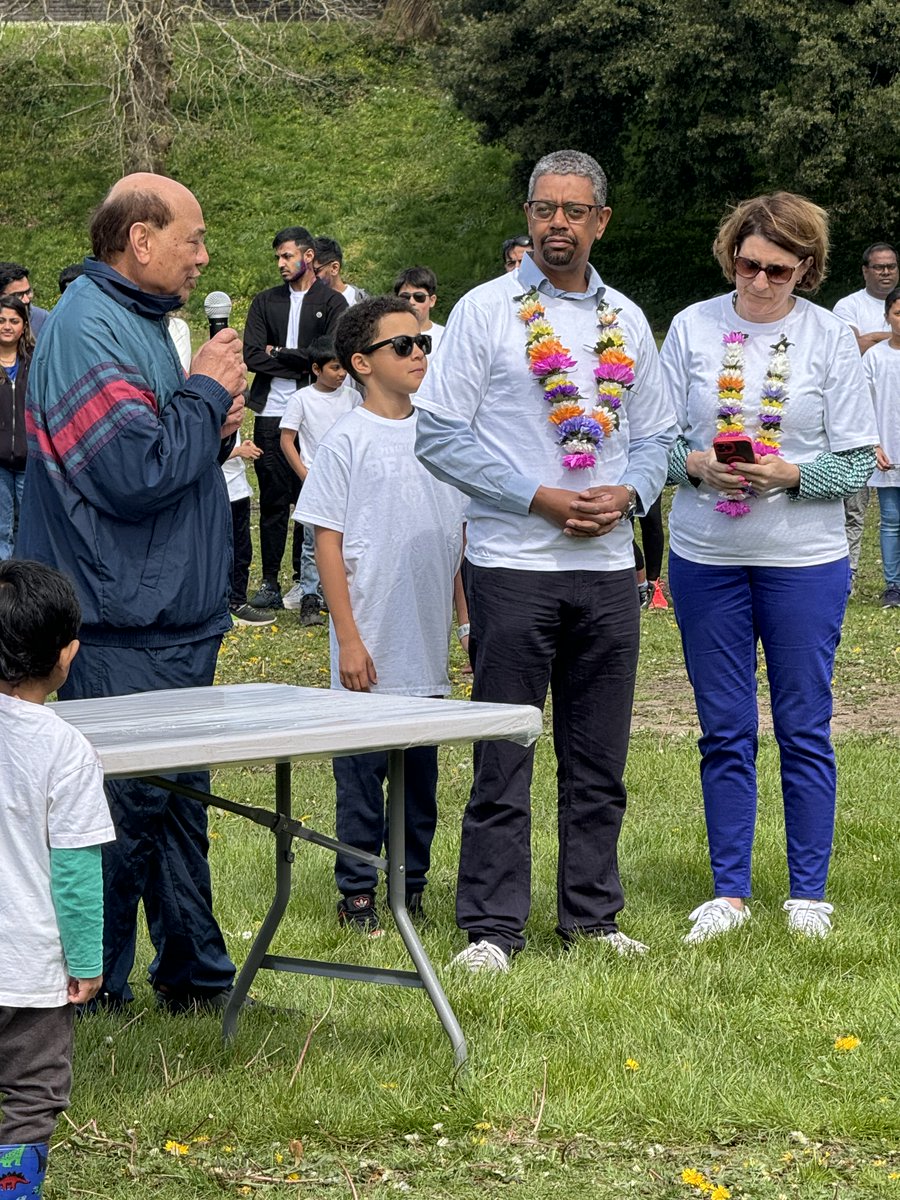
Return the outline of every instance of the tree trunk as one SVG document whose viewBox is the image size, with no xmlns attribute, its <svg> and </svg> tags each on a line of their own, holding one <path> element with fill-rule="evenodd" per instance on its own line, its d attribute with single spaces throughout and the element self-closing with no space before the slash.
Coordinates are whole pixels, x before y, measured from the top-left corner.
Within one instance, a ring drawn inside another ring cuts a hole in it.
<svg viewBox="0 0 900 1200">
<path fill-rule="evenodd" d="M 175 23 L 175 5 L 172 0 L 133 0 L 125 7 L 128 41 L 122 114 L 123 160 L 127 171 L 147 171 L 164 173 L 174 134 L 174 124 L 171 106 L 173 86 L 173 34 Z"/>
</svg>

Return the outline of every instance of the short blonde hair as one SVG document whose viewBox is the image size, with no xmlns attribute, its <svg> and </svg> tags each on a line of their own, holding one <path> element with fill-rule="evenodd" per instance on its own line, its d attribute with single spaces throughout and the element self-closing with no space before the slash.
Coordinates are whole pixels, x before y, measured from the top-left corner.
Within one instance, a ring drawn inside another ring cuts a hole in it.
<svg viewBox="0 0 900 1200">
<path fill-rule="evenodd" d="M 740 202 L 721 222 L 712 249 L 728 281 L 733 283 L 735 278 L 734 259 L 745 239 L 754 235 L 760 236 L 803 259 L 809 257 L 813 260 L 796 285 L 798 290 L 810 292 L 816 290 L 826 276 L 829 250 L 829 218 L 825 210 L 804 197 L 789 192 L 779 191 Z"/>
</svg>

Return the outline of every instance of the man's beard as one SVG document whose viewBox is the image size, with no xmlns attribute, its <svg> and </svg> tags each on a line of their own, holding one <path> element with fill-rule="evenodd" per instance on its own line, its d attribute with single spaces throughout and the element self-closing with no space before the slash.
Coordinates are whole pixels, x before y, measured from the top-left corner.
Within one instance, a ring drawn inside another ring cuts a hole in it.
<svg viewBox="0 0 900 1200">
<path fill-rule="evenodd" d="M 574 257 L 576 248 L 572 243 L 563 248 L 549 248 L 543 243 L 541 249 L 542 256 L 547 264 L 554 267 L 569 266 Z"/>
</svg>

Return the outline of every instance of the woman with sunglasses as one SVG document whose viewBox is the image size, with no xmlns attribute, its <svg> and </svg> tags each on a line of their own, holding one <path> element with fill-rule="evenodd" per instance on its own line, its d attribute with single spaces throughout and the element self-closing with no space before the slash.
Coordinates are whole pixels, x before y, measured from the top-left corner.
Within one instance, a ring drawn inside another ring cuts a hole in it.
<svg viewBox="0 0 900 1200">
<path fill-rule="evenodd" d="M 836 774 L 830 734 L 832 670 L 851 579 L 841 497 L 860 488 L 872 472 L 877 431 L 854 336 L 834 315 L 796 294 L 814 291 L 825 276 L 828 248 L 828 214 L 801 196 L 780 192 L 742 202 L 722 221 L 713 250 L 733 291 L 690 307 L 675 318 L 660 355 L 681 431 L 670 465 L 669 482 L 678 485 L 670 518 L 670 586 L 700 723 L 701 778 L 715 895 L 695 909 L 686 942 L 696 943 L 738 928 L 749 919 L 750 870 L 757 801 L 757 647 L 764 651 L 780 760 L 790 888 L 785 906 L 789 928 L 810 938 L 830 933 L 832 906 L 824 900 L 834 827 Z"/>
<path fill-rule="evenodd" d="M 15 527 L 24 484 L 27 451 L 25 424 L 25 394 L 34 341 L 29 324 L 28 310 L 22 301 L 13 297 L 0 298 L 0 561 L 12 557 Z"/>
</svg>

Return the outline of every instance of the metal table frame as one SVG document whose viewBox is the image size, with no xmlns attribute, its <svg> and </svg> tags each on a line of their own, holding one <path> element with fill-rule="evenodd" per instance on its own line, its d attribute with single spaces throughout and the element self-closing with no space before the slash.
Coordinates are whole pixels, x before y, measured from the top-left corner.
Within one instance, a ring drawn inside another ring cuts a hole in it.
<svg viewBox="0 0 900 1200">
<path fill-rule="evenodd" d="M 236 1034 L 239 1014 L 258 971 L 264 969 L 378 984 L 424 988 L 452 1045 L 457 1069 L 465 1063 L 468 1054 L 464 1034 L 406 909 L 404 791 L 404 748 L 429 742 L 405 741 L 403 747 L 386 747 L 388 755 L 388 857 L 372 855 L 307 827 L 292 815 L 291 763 L 301 758 L 337 758 L 341 753 L 366 752 L 372 745 L 353 751 L 343 747 L 336 754 L 320 748 L 306 754 L 300 746 L 288 757 L 268 753 L 262 745 L 249 757 L 209 753 L 216 745 L 206 740 L 204 762 L 190 763 L 192 769 L 275 762 L 275 810 L 248 805 L 183 785 L 157 773 L 171 764 L 157 764 L 156 769 L 128 769 L 117 759 L 109 775 L 143 777 L 148 783 L 239 815 L 271 830 L 275 838 L 275 890 L 270 906 L 238 976 L 223 1018 L 223 1038 L 228 1041 Z M 299 839 L 362 861 L 387 874 L 389 907 L 414 969 L 406 970 L 307 959 L 268 953 L 289 902 L 293 884 L 294 842 Z M 102 759 L 112 751 L 104 742 L 104 718 L 117 722 L 135 701 L 159 700 L 159 714 L 166 712 L 166 698 L 191 696 L 201 703 L 204 693 L 260 689 L 283 685 L 227 685 L 223 687 L 59 703 L 56 710 L 93 740 Z M 540 712 L 525 706 L 476 705 L 444 700 L 441 712 L 450 714 L 451 708 L 465 707 L 470 718 L 479 709 L 507 712 L 519 721 L 515 733 L 488 729 L 452 735 L 452 721 L 444 735 L 431 739 L 439 744 L 506 736 L 532 742 L 540 730 Z M 188 770 L 188 762 L 178 760 L 177 770 Z M 157 737 L 164 731 L 166 718 L 162 716 Z M 309 693 L 316 690 L 295 688 L 294 693 Z M 404 697 L 406 708 L 415 701 Z"/>
</svg>

